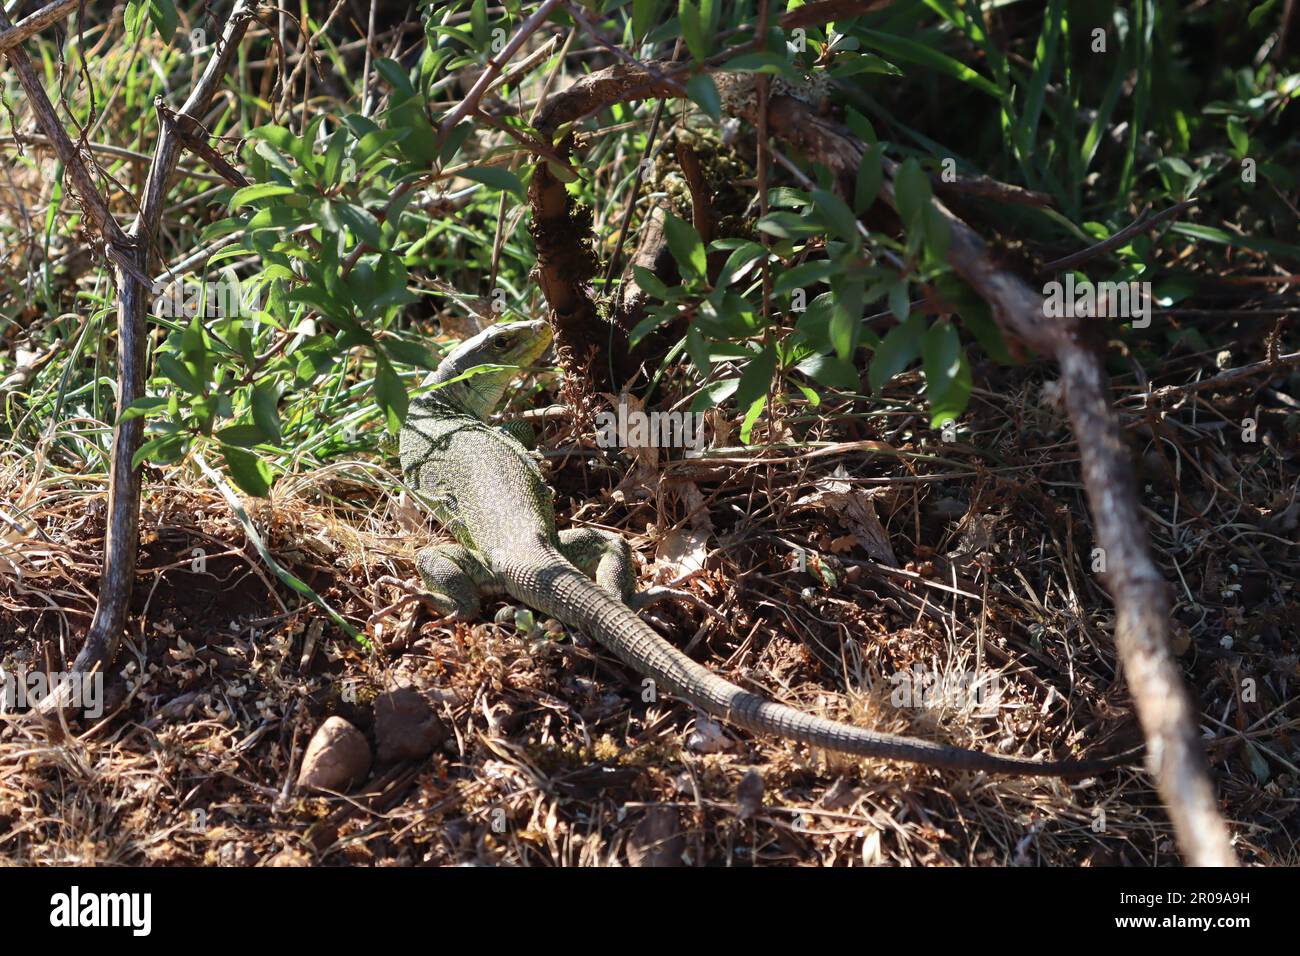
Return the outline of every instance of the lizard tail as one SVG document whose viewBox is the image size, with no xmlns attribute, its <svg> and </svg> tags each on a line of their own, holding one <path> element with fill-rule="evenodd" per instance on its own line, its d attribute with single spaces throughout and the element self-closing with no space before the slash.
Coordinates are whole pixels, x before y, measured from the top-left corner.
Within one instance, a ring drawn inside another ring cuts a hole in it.
<svg viewBox="0 0 1300 956">
<path fill-rule="evenodd" d="M 809 714 L 749 692 L 721 678 L 687 656 L 644 623 L 632 610 L 597 586 L 549 545 L 524 555 L 494 558 L 493 564 L 502 571 L 508 593 L 531 606 L 589 634 L 630 667 L 654 680 L 659 688 L 688 701 L 709 714 L 753 732 L 777 735 L 829 750 L 875 758 L 904 761 L 940 768 L 1026 776 L 1082 777 L 1132 764 L 1133 753 L 1093 760 L 1071 761 L 1038 761 L 1027 758 L 991 754 L 863 728 Z"/>
</svg>

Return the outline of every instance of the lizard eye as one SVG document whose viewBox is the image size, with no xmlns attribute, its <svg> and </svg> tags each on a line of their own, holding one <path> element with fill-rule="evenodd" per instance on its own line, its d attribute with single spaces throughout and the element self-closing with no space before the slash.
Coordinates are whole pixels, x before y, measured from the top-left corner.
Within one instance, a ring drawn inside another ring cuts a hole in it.
<svg viewBox="0 0 1300 956">
<path fill-rule="evenodd" d="M 498 352 L 505 352 L 509 345 L 509 338 L 505 335 L 500 335 L 493 339 L 492 344 L 493 349 Z"/>
</svg>

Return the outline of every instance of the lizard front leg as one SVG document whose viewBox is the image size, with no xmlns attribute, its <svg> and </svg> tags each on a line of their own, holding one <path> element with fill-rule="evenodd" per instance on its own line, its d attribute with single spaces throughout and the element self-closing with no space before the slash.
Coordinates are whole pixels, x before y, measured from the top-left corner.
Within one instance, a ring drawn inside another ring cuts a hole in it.
<svg viewBox="0 0 1300 956">
<path fill-rule="evenodd" d="M 428 600 L 442 613 L 463 620 L 478 618 L 481 608 L 481 596 L 484 591 L 497 589 L 496 576 L 468 549 L 460 545 L 439 545 L 422 549 L 417 556 L 417 569 L 427 592 Z"/>
<path fill-rule="evenodd" d="M 593 528 L 572 528 L 559 532 L 559 549 L 566 559 L 612 596 L 625 603 L 631 603 L 636 589 L 630 547 L 625 539 L 617 533 Z"/>
</svg>

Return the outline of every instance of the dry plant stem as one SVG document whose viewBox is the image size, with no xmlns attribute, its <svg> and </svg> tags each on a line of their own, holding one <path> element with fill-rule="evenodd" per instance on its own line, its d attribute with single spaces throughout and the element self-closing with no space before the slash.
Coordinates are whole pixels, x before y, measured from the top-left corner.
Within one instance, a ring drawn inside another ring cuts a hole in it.
<svg viewBox="0 0 1300 956">
<path fill-rule="evenodd" d="M 142 437 L 143 419 L 121 420 L 122 412 L 141 396 L 146 376 L 146 308 L 153 289 L 148 274 L 150 255 L 164 206 L 167 184 L 179 158 L 180 142 L 173 128 L 163 126 L 145 185 L 142 205 L 128 238 L 112 218 L 89 173 L 62 126 L 21 48 L 14 48 L 10 55 L 39 123 L 63 160 L 80 203 L 105 237 L 108 252 L 118 267 L 118 419 L 113 438 L 104 564 L 95 616 L 73 668 L 87 672 L 108 663 L 124 627 L 135 575 L 141 475 L 131 463 Z M 193 119 L 203 113 L 224 77 L 248 23 L 246 0 L 237 0 L 214 54 L 179 114 Z M 55 710 L 62 702 L 57 694 L 48 696 Z M 0 29 L 10 26 L 0 12 Z"/>
<path fill-rule="evenodd" d="M 148 155 L 122 147 L 102 143 L 88 142 L 85 147 L 93 152 L 116 158 L 145 163 L 151 159 Z M 16 144 L 52 147 L 53 143 L 50 138 L 41 134 L 13 133 L 9 137 Z M 226 184 L 227 180 L 223 177 L 214 173 L 188 168 L 182 168 L 182 172 L 189 177 L 207 182 Z"/>
<path fill-rule="evenodd" d="M 546 20 L 562 0 L 546 0 L 535 13 L 524 23 L 498 55 L 493 57 L 465 98 L 440 123 L 440 134 L 444 137 L 460 122 L 475 111 L 480 100 L 492 84 L 504 65 L 509 62 L 527 40 Z"/>
<path fill-rule="evenodd" d="M 1116 646 L 1147 742 L 1151 769 L 1175 828 L 1184 858 L 1193 865 L 1236 865 L 1226 825 L 1220 815 L 1197 734 L 1198 719 L 1169 645 L 1167 587 L 1151 556 L 1143 525 L 1129 450 L 1124 446 L 1101 357 L 1084 340 L 1084 328 L 1076 321 L 1046 320 L 1043 298 L 1017 275 L 997 267 L 979 236 L 936 199 L 933 204 L 951 228 L 948 262 L 990 306 L 1001 328 L 1058 362 L 1066 392 L 1067 407 L 1079 447 L 1084 483 L 1091 508 L 1097 545 L 1104 550 L 1109 571 L 1105 581 L 1116 607 Z M 796 145 L 835 172 L 839 187 L 850 195 L 864 146 L 845 130 L 811 112 L 803 103 L 789 97 L 772 97 L 765 118 L 772 136 Z M 651 79 L 669 64 L 659 62 L 638 67 L 619 64 L 586 77 L 550 103 L 546 118 L 555 123 L 625 99 L 675 95 L 674 90 Z M 754 95 L 731 98 L 732 109 L 748 122 L 758 122 Z M 892 176 L 898 166 L 887 161 L 882 197 L 893 205 Z"/>
<path fill-rule="evenodd" d="M 1225 386 L 1260 373 L 1277 371 L 1285 367 L 1300 365 L 1300 351 L 1279 355 L 1274 358 L 1227 370 L 1209 378 L 1183 385 L 1174 385 L 1158 388 L 1146 395 L 1138 395 L 1147 406 L 1153 405 L 1170 396 L 1181 395 L 1200 390 Z"/>
<path fill-rule="evenodd" d="M 131 243 L 111 214 L 78 150 L 66 133 L 26 53 L 21 46 L 14 46 L 7 52 L 29 101 L 33 113 L 66 168 L 72 190 L 83 211 L 104 242 L 105 254 L 118 268 L 145 282 L 150 280 L 135 266 L 130 254 Z M 10 30 L 13 26 L 0 9 L 0 30 Z"/>
<path fill-rule="evenodd" d="M 965 175 L 950 183 L 938 175 L 931 175 L 930 179 L 934 192 L 959 197 L 970 197 L 995 200 L 1001 202 L 1045 208 L 1053 207 L 1054 203 L 1051 196 L 1010 184 L 1004 183 L 987 176 L 973 176 Z"/>
<path fill-rule="evenodd" d="M 80 4 L 81 0 L 57 0 L 20 19 L 16 24 L 9 25 L 4 17 L 3 8 L 0 6 L 0 31 L 0 55 L 18 46 L 30 37 L 56 22 L 65 18 Z"/>
<path fill-rule="evenodd" d="M 1092 246 L 1046 264 L 1040 271 L 1044 274 L 1070 269 L 1074 267 L 1121 246 L 1134 236 L 1149 231 L 1162 222 L 1178 215 L 1183 211 L 1196 203 L 1195 198 L 1180 202 L 1146 218 L 1142 218 Z"/>
<path fill-rule="evenodd" d="M 114 432 L 104 570 L 96 610 L 85 644 L 74 663 L 74 670 L 85 671 L 108 664 L 124 627 L 134 578 L 137 553 L 141 472 L 131 462 L 142 441 L 143 418 L 121 421 L 122 412 L 142 395 L 146 376 L 146 313 L 152 288 L 119 274 L 118 324 L 118 421 Z M 131 230 L 135 268 L 147 273 L 170 179 L 174 171 L 182 146 L 176 127 L 163 124 L 144 189 L 143 203 Z M 212 57 L 178 114 L 194 120 L 203 114 L 225 76 L 250 21 L 247 0 L 237 0 Z"/>
</svg>

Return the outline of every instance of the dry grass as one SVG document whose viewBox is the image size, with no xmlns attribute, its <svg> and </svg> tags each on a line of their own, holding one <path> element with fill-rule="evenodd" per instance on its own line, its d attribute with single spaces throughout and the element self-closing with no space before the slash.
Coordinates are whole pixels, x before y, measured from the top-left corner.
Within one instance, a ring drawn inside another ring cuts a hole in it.
<svg viewBox="0 0 1300 956">
<path fill-rule="evenodd" d="M 370 648 L 348 639 L 271 578 L 218 493 L 176 471 L 149 485 L 134 627 L 108 683 L 109 713 L 53 744 L 30 720 L 9 721 L 0 740 L 0 852 L 11 862 L 619 865 L 661 850 L 695 864 L 1162 864 L 1176 861 L 1167 823 L 1145 776 L 1129 771 L 1075 784 L 958 774 L 815 753 L 785 741 L 735 737 L 728 751 L 702 754 L 689 747 L 695 716 L 684 704 L 641 702 L 639 680 L 578 635 L 558 641 L 497 624 L 449 625 L 378 580 L 410 576 L 412 551 L 430 534 L 420 513 L 382 490 L 396 484 L 373 466 L 342 464 L 289 479 L 251 513 L 275 555 L 353 622 L 369 622 Z M 688 605 L 658 606 L 659 623 L 724 675 L 809 709 L 881 728 L 1005 752 L 1062 756 L 1122 750 L 1138 737 L 1108 636 L 1108 606 L 1089 566 L 1090 548 L 1069 440 L 1044 385 L 1025 370 L 1007 370 L 995 391 L 978 392 L 971 433 L 948 445 L 925 444 L 912 433 L 922 420 L 902 403 L 873 418 L 824 416 L 817 435 L 789 417 L 778 439 L 890 442 L 903 456 L 787 453 L 739 466 L 604 460 L 570 433 L 545 442 L 561 515 L 627 532 L 646 564 L 642 582 L 671 579 L 722 612 L 721 620 Z M 1286 409 L 1261 414 L 1261 443 L 1252 449 L 1193 419 L 1191 406 L 1130 421 L 1148 473 L 1148 512 L 1162 560 L 1176 584 L 1189 682 L 1200 697 L 1219 789 L 1245 859 L 1269 865 L 1296 860 L 1297 702 L 1295 432 Z M 42 461 L 14 456 L 4 462 L 5 529 L 0 624 L 7 669 L 69 659 L 93 608 L 103 514 L 102 484 L 54 475 Z M 304 797 L 292 785 L 307 738 L 326 715 L 338 713 L 372 734 L 374 696 L 398 684 L 416 685 L 435 700 L 452 734 L 431 759 L 379 767 L 347 798 Z M 889 676 L 917 668 L 950 676 L 996 676 L 1000 698 L 990 714 L 962 700 L 898 708 Z M 1200 396 L 1224 420 L 1247 396 Z M 885 530 L 884 545 L 856 510 L 867 495 Z M 1150 429 L 1158 432 L 1177 479 L 1157 467 Z M 792 543 L 821 554 L 799 572 Z M 1254 701 L 1234 691 L 1253 678 Z"/>
</svg>

